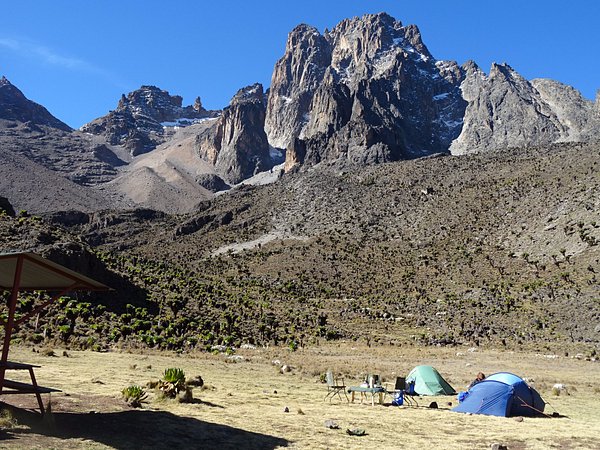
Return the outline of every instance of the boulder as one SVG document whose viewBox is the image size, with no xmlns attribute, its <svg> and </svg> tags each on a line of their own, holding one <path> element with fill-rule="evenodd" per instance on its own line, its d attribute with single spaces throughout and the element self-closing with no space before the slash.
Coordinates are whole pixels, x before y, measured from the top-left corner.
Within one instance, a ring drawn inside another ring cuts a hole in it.
<svg viewBox="0 0 600 450">
<path fill-rule="evenodd" d="M 15 212 L 13 207 L 7 198 L 3 197 L 0 196 L 0 211 L 4 211 L 8 216 L 15 217 Z"/>
</svg>

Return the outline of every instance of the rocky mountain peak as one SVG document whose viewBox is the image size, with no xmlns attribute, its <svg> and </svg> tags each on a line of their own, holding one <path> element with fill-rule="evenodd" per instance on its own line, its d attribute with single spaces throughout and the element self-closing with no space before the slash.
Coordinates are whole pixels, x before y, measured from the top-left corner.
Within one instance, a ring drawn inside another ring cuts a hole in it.
<svg viewBox="0 0 600 450">
<path fill-rule="evenodd" d="M 317 164 L 329 160 L 347 160 L 363 164 L 415 157 L 441 152 L 460 153 L 526 145 L 543 145 L 555 142 L 597 140 L 600 114 L 600 96 L 593 104 L 565 86 L 541 81 L 528 81 L 507 63 L 493 63 L 487 75 L 471 60 L 461 66 L 452 61 L 436 61 L 427 48 L 416 25 L 405 25 L 384 12 L 344 20 L 322 35 L 313 27 L 301 24 L 290 33 L 285 53 L 275 66 L 269 95 L 265 128 L 271 146 L 287 149 L 286 167 Z"/>
<path fill-rule="evenodd" d="M 271 146 L 288 148 L 287 156 L 297 163 L 315 164 L 324 160 L 344 159 L 363 164 L 387 161 L 445 151 L 452 141 L 460 132 L 462 113 L 465 107 L 458 88 L 462 79 L 461 70 L 456 63 L 437 62 L 428 51 L 416 26 L 406 26 L 384 13 L 344 20 L 322 36 L 313 27 L 301 26 L 290 34 L 284 55 L 275 66 L 269 97 L 265 127 Z M 285 166 L 291 167 L 291 159 Z"/>
<path fill-rule="evenodd" d="M 0 80 L 0 119 L 20 122 L 24 123 L 28 122 L 35 126 L 41 125 L 46 126 L 64 131 L 71 131 L 70 127 L 55 117 L 44 107 L 26 98 L 24 94 L 4 76 Z"/>
<path fill-rule="evenodd" d="M 510 66 L 506 63 L 497 63 L 493 62 L 491 66 L 490 71 L 489 78 L 495 78 L 507 80 L 516 78 L 525 80 Z"/>
<path fill-rule="evenodd" d="M 316 51 L 320 47 L 319 43 L 322 39 L 320 32 L 315 27 L 305 24 L 299 24 L 288 34 L 288 38 L 286 44 L 286 51 L 293 51 L 299 47 L 305 49 L 316 47 Z"/>
<path fill-rule="evenodd" d="M 187 117 L 194 118 L 207 112 L 203 108 L 197 111 L 192 105 L 182 109 L 183 97 L 176 95 L 170 95 L 167 91 L 162 90 L 155 86 L 144 86 L 130 93 L 126 97 L 123 95 L 118 105 L 117 110 L 122 112 L 129 111 L 135 116 L 146 116 L 161 122 L 175 120 L 182 117 Z"/>
<path fill-rule="evenodd" d="M 473 63 L 467 63 L 465 67 L 465 78 L 461 85 L 461 91 L 464 99 L 469 102 L 464 115 L 464 125 L 460 135 L 451 145 L 450 149 L 453 154 L 459 154 L 506 147 L 549 144 L 559 139 L 567 131 L 557 115 L 534 86 L 507 64 L 492 63 L 488 77 Z"/>
<path fill-rule="evenodd" d="M 83 126 L 81 130 L 92 134 L 105 136 L 109 143 L 113 145 L 121 145 L 128 149 L 134 156 L 151 150 L 167 139 L 169 128 L 176 126 L 185 126 L 205 118 L 215 117 L 220 113 L 216 111 L 208 111 L 202 107 L 200 97 L 196 98 L 194 105 L 182 107 L 183 97 L 172 94 L 155 86 L 143 85 L 138 89 L 126 95 L 122 95 L 116 110 Z"/>
<path fill-rule="evenodd" d="M 326 33 L 327 36 L 342 35 L 357 32 L 364 33 L 365 30 L 369 30 L 374 33 L 385 34 L 386 31 L 402 28 L 402 23 L 383 11 L 382 13 L 372 14 L 366 14 L 361 17 L 356 17 L 343 20 L 333 28 L 330 32 Z"/>
<path fill-rule="evenodd" d="M 431 58 L 432 56 L 422 40 L 421 34 L 419 29 L 417 25 L 411 24 L 406 27 L 404 32 L 405 38 L 408 42 L 412 48 L 413 48 L 419 53 L 427 57 Z"/>
<path fill-rule="evenodd" d="M 480 68 L 475 61 L 471 60 L 467 60 L 463 65 L 462 68 L 464 72 L 465 76 L 471 76 L 475 74 L 477 74 L 484 77 L 486 76 L 485 74 Z"/>
<path fill-rule="evenodd" d="M 323 78 L 325 70 L 331 63 L 331 51 L 328 41 L 313 27 L 302 24 L 293 29 L 288 35 L 285 54 L 276 64 L 273 72 L 267 109 L 267 118 L 265 122 L 265 129 L 271 145 L 278 148 L 285 148 L 291 141 L 293 137 L 298 135 L 306 120 L 306 115 L 309 110 L 313 92 L 317 89 Z"/>
<path fill-rule="evenodd" d="M 230 103 L 230 106 L 257 102 L 263 104 L 265 101 L 263 87 L 261 83 L 255 83 L 255 84 L 245 87 L 241 89 L 235 94 Z"/>
<path fill-rule="evenodd" d="M 377 64 L 378 60 L 389 58 L 389 53 L 399 49 L 418 56 L 425 60 L 432 58 L 428 50 L 422 41 L 420 31 L 416 25 L 403 26 L 401 22 L 384 13 L 373 15 L 366 15 L 361 18 L 348 19 L 342 22 L 326 35 L 333 49 L 333 66 L 342 71 L 360 68 L 366 69 L 365 64 Z"/>
<path fill-rule="evenodd" d="M 221 116 L 210 129 L 196 138 L 196 151 L 204 159 L 213 164 L 217 173 L 226 181 L 231 184 L 236 184 L 260 172 L 274 167 L 270 155 L 269 146 L 264 129 L 266 107 L 262 84 L 256 83 L 238 90 Z"/>
<path fill-rule="evenodd" d="M 194 102 L 193 109 L 197 112 L 205 111 L 205 109 L 203 107 L 201 99 L 199 96 L 197 96 Z"/>
</svg>

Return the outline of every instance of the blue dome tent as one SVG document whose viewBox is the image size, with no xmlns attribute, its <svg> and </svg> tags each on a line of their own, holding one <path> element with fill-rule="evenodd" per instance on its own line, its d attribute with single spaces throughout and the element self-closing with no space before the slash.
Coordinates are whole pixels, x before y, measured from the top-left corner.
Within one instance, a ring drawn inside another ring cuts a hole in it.
<svg viewBox="0 0 600 450">
<path fill-rule="evenodd" d="M 471 388 L 464 399 L 453 411 L 458 412 L 491 415 L 508 417 L 513 416 L 535 416 L 543 413 L 545 403 L 537 391 L 531 387 L 521 378 L 513 374 L 505 372 L 501 372 L 492 375 Z"/>
</svg>

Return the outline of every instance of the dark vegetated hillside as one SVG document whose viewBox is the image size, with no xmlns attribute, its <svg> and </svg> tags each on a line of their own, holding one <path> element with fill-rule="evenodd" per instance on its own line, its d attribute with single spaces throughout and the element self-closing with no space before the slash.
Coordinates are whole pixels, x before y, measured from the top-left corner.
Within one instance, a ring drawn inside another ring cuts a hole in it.
<svg viewBox="0 0 600 450">
<path fill-rule="evenodd" d="M 597 281 L 600 236 L 599 145 L 559 144 L 547 149 L 510 150 L 482 155 L 430 158 L 357 169 L 332 165 L 286 176 L 275 184 L 262 187 L 243 186 L 208 203 L 202 203 L 194 214 L 173 216 L 146 211 L 96 213 L 65 226 L 42 224 L 32 218 L 2 218 L 3 243 L 15 239 L 17 227 L 30 248 L 56 246 L 36 239 L 36 226 L 60 235 L 58 241 L 80 240 L 108 269 L 131 284 L 113 293 L 126 311 L 102 310 L 75 319 L 69 334 L 56 331 L 70 324 L 59 307 L 44 318 L 53 337 L 61 337 L 75 345 L 105 347 L 114 343 L 171 348 L 208 348 L 215 344 L 313 343 L 318 339 L 365 339 L 371 342 L 527 346 L 543 349 L 564 345 L 597 348 L 600 337 L 600 294 Z M 145 298 L 135 304 L 128 299 L 133 291 L 144 292 Z M 45 218 L 57 224 L 69 215 L 56 214 Z"/>
</svg>

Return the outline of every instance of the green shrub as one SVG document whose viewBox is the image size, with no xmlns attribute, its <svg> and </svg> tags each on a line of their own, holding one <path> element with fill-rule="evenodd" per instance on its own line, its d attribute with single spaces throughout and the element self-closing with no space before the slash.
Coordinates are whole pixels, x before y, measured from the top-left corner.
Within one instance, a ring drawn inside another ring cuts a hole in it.
<svg viewBox="0 0 600 450">
<path fill-rule="evenodd" d="M 183 391 L 186 389 L 185 382 L 185 374 L 183 370 L 179 368 L 167 368 L 164 373 L 161 381 L 159 385 L 159 388 L 163 395 L 169 398 L 173 398 L 177 397 L 178 393 Z"/>
<path fill-rule="evenodd" d="M 89 336 L 85 341 L 85 348 L 92 348 L 96 343 L 96 338 L 92 336 Z"/>
<path fill-rule="evenodd" d="M 179 368 L 169 368 L 167 369 L 166 369 L 163 375 L 163 380 L 165 381 L 177 383 L 180 382 L 185 383 L 185 374 L 183 370 Z"/>
<path fill-rule="evenodd" d="M 43 334 L 35 333 L 30 337 L 31 342 L 35 343 L 33 344 L 38 344 L 44 340 Z"/>
<path fill-rule="evenodd" d="M 8 410 L 2 410 L 0 413 L 0 430 L 6 431 L 15 428 L 18 424 L 16 420 L 13 416 L 11 412 Z"/>
<path fill-rule="evenodd" d="M 141 405 L 147 398 L 147 394 L 141 386 L 135 385 L 131 385 L 122 390 L 122 395 L 124 399 L 130 406 L 135 407 L 141 407 Z"/>
<path fill-rule="evenodd" d="M 58 330 L 60 334 L 61 339 L 64 341 L 66 341 L 71 334 L 71 329 L 70 325 L 62 325 L 58 327 Z"/>
</svg>

